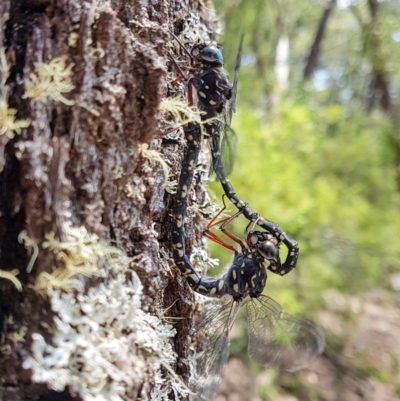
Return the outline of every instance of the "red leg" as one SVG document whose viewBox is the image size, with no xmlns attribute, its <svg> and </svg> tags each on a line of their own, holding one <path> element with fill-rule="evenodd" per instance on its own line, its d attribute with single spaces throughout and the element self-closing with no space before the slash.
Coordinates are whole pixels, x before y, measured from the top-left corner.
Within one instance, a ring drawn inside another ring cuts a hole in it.
<svg viewBox="0 0 400 401">
<path fill-rule="evenodd" d="M 193 97 L 192 86 L 189 80 L 189 83 L 187 87 L 187 95 L 188 105 L 189 107 L 193 106 L 194 100 L 193 102 Z"/>
<path fill-rule="evenodd" d="M 184 72 L 181 68 L 171 54 L 169 56 L 179 74 L 173 81 L 172 79 L 172 84 L 174 85 L 183 80 L 188 81 L 189 77 L 187 74 L 186 76 Z M 192 107 L 194 103 L 193 98 L 193 90 L 191 84 L 189 80 L 187 87 L 187 92 L 188 106 Z M 190 67 L 189 71 L 193 70 Z"/>
<path fill-rule="evenodd" d="M 181 47 L 183 50 L 188 56 L 190 58 L 191 64 L 192 66 L 194 63 L 193 56 L 191 54 L 185 47 L 178 38 L 173 32 L 170 32 L 171 34 Z"/>
<path fill-rule="evenodd" d="M 245 245 L 243 241 L 239 238 L 234 235 L 228 231 L 226 230 L 224 226 L 220 226 L 220 230 L 227 236 L 235 242 L 239 244 L 242 248 L 246 246 Z"/>
<path fill-rule="evenodd" d="M 226 208 L 225 203 L 223 207 L 224 208 L 221 208 L 215 216 L 211 219 L 209 223 L 208 223 L 206 228 L 209 229 L 221 223 L 219 222 L 220 221 L 216 222 L 215 221 L 222 213 Z"/>
<path fill-rule="evenodd" d="M 243 213 L 240 211 L 236 212 L 236 213 L 229 217 L 219 221 L 215 223 L 215 225 L 220 224 L 220 230 L 224 231 L 226 226 L 228 225 L 240 215 Z"/>
<path fill-rule="evenodd" d="M 173 80 L 172 83 L 175 84 L 179 82 L 184 79 L 185 80 L 187 80 L 187 77 L 186 77 L 184 72 L 178 64 L 172 54 L 169 54 L 169 58 L 170 58 L 175 68 L 179 74 L 178 77 Z"/>
<path fill-rule="evenodd" d="M 236 250 L 233 246 L 222 239 L 215 234 L 211 232 L 206 229 L 203 233 L 203 235 L 207 238 L 224 247 L 232 251 L 236 252 Z"/>
<path fill-rule="evenodd" d="M 186 78 L 182 75 L 179 75 L 178 77 L 173 80 L 172 79 L 172 84 L 174 85 L 181 81 L 185 79 Z"/>
<path fill-rule="evenodd" d="M 213 218 L 208 224 L 204 233 L 205 236 L 210 239 L 217 243 L 221 244 L 223 246 L 228 249 L 235 250 L 232 246 L 220 238 L 216 235 L 210 232 L 210 229 L 218 225 L 221 231 L 231 239 L 243 247 L 244 245 L 243 241 L 225 229 L 225 227 L 229 224 L 241 214 L 241 210 L 233 215 L 223 219 L 217 220 L 220 215 L 226 208 L 225 203 L 224 206 Z"/>
<path fill-rule="evenodd" d="M 212 219 L 208 224 L 207 227 L 209 229 L 216 226 L 217 225 L 221 225 L 221 222 L 224 227 L 239 216 L 242 212 L 240 211 L 237 212 L 233 215 L 229 217 L 220 220 L 216 222 L 217 218 L 221 215 L 224 210 L 226 210 L 225 198 L 224 194 L 222 198 L 223 204 L 223 208 L 220 209 L 220 210 Z"/>
</svg>

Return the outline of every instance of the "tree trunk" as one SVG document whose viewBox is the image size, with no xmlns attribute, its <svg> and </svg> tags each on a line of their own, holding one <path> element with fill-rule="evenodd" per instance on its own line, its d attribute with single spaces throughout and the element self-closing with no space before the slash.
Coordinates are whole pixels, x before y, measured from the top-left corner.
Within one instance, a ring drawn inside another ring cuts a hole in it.
<svg viewBox="0 0 400 401">
<path fill-rule="evenodd" d="M 162 163 L 158 151 L 169 163 L 173 177 L 178 178 L 185 145 L 180 141 L 161 141 L 159 103 L 166 94 L 167 50 L 176 15 L 186 15 L 190 10 L 184 0 L 116 0 L 109 2 L 70 0 L 3 0 L 0 4 L 0 37 L 2 44 L 0 59 L 1 109 L 0 134 L 0 241 L 0 400 L 149 400 L 184 399 L 185 388 L 177 375 L 187 378 L 191 320 L 194 308 L 193 293 L 170 260 L 169 217 L 172 196 L 165 192 Z M 189 243 L 194 231 L 196 245 L 202 244 L 198 220 L 190 220 L 186 230 Z M 197 10 L 205 21 L 211 15 L 201 2 L 192 1 L 191 9 Z"/>
</svg>

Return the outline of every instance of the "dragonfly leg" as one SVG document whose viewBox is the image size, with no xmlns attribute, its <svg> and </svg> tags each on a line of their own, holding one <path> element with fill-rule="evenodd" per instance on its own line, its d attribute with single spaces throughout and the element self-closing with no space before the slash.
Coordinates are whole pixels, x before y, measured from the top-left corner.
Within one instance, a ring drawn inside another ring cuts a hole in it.
<svg viewBox="0 0 400 401">
<path fill-rule="evenodd" d="M 254 225 L 258 225 L 274 236 L 278 241 L 283 243 L 288 249 L 288 254 L 284 263 L 271 263 L 270 270 L 275 273 L 280 275 L 284 275 L 288 273 L 296 267 L 299 254 L 299 250 L 298 243 L 289 236 L 276 224 L 262 217 L 251 209 L 249 205 L 242 200 L 237 194 L 233 186 L 230 182 L 225 173 L 224 167 L 222 162 L 218 138 L 215 135 L 212 139 L 212 147 L 213 167 L 227 197 L 250 222 Z"/>
<path fill-rule="evenodd" d="M 242 248 L 246 246 L 243 241 L 224 228 L 228 225 L 240 215 L 241 211 L 235 213 L 234 215 L 218 220 L 218 218 L 226 208 L 225 200 L 223 195 L 223 206 L 220 210 L 212 219 L 208 224 L 204 230 L 203 235 L 226 248 L 235 251 L 237 250 L 234 247 L 210 231 L 210 229 L 214 227 L 219 225 L 219 229 L 227 236 L 235 242 L 239 244 Z"/>
</svg>

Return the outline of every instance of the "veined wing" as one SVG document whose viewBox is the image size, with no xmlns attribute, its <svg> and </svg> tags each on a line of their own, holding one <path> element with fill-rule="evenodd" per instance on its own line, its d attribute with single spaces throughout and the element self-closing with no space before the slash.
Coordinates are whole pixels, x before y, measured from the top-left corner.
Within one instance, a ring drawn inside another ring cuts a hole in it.
<svg viewBox="0 0 400 401">
<path fill-rule="evenodd" d="M 249 354 L 253 360 L 264 366 L 269 366 L 288 371 L 295 371 L 305 367 L 309 362 L 320 354 L 325 347 L 324 333 L 321 329 L 311 321 L 297 318 L 283 311 L 282 307 L 272 299 L 263 295 L 258 298 L 251 299 L 246 303 L 249 335 Z"/>
<path fill-rule="evenodd" d="M 213 152 L 212 161 L 210 165 L 209 176 L 214 172 L 220 180 L 221 175 L 224 177 L 228 177 L 233 169 L 238 147 L 238 138 L 234 130 L 233 130 L 223 122 L 217 120 L 213 122 L 214 132 L 210 137 L 209 141 L 212 154 Z M 215 170 L 219 168 L 219 173 Z M 217 168 L 214 163 L 217 163 Z"/>
<path fill-rule="evenodd" d="M 226 176 L 229 176 L 233 170 L 234 164 L 236 158 L 238 143 L 238 139 L 237 135 L 234 130 L 232 130 L 229 126 L 225 125 L 223 132 L 223 135 L 221 141 L 221 156 Z"/>
<path fill-rule="evenodd" d="M 191 366 L 191 376 L 189 382 L 189 388 L 194 394 L 191 399 L 193 401 L 212 401 L 221 381 L 223 367 L 227 362 L 229 354 L 229 332 L 239 309 L 239 303 L 234 301 L 231 296 L 226 296 L 219 299 L 206 300 L 204 309 L 199 318 L 196 327 L 196 335 L 199 339 L 199 343 L 202 347 L 196 347 L 196 351 L 193 356 Z"/>
<path fill-rule="evenodd" d="M 242 32 L 240 36 L 239 46 L 238 48 L 234 73 L 234 77 L 232 95 L 225 111 L 224 122 L 221 127 L 222 135 L 220 147 L 221 149 L 221 156 L 226 176 L 229 176 L 233 170 L 235 158 L 237 153 L 238 139 L 237 134 L 231 129 L 231 122 L 233 114 L 236 110 L 236 100 L 240 66 L 242 49 L 243 45 L 244 33 Z"/>
<path fill-rule="evenodd" d="M 240 37 L 239 45 L 237 53 L 234 73 L 234 77 L 232 94 L 229 107 L 226 114 L 226 123 L 229 127 L 231 124 L 232 116 L 235 111 L 236 113 L 236 105 L 237 87 L 238 83 L 240 66 L 241 62 L 241 56 L 243 44 L 244 34 L 245 33 L 241 32 Z"/>
</svg>

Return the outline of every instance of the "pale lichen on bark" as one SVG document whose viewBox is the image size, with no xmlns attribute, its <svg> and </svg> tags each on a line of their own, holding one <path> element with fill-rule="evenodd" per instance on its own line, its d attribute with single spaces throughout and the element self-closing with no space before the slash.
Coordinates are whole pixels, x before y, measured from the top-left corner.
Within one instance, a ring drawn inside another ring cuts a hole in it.
<svg viewBox="0 0 400 401">
<path fill-rule="evenodd" d="M 175 18 L 189 13 L 189 4 L 177 0 L 148 2 L 144 0 L 104 2 L 92 1 L 40 0 L 28 2 L 8 0 L 0 3 L 0 45 L 4 46 L 1 65 L 9 66 L 2 81 L 1 107 L 8 109 L 1 122 L 0 163 L 2 192 L 0 200 L 0 400 L 68 399 L 159 400 L 184 398 L 187 390 L 173 370 L 187 378 L 190 322 L 193 312 L 193 294 L 173 264 L 159 255 L 162 248 L 168 255 L 170 218 L 168 213 L 173 197 L 173 181 L 178 177 L 184 150 L 183 142 L 164 143 L 159 128 L 159 106 L 166 93 L 166 80 L 168 40 Z M 187 228 L 189 240 L 196 225 L 190 218 Z M 202 2 L 191 2 L 192 9 L 203 10 Z M 170 178 L 169 195 L 164 189 L 165 177 Z M 201 236 L 198 227 L 195 242 L 201 245 Z"/>
</svg>

